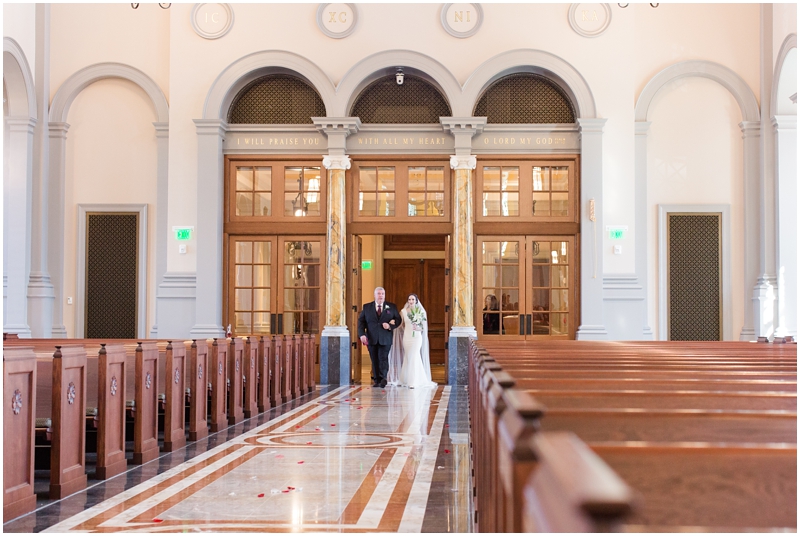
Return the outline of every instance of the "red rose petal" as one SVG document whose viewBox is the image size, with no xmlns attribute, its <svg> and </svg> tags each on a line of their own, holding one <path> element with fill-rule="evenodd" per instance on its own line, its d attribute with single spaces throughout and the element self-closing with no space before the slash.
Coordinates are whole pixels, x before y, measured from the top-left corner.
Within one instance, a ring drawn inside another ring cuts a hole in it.
<svg viewBox="0 0 800 536">
<path fill-rule="evenodd" d="M 303 462 L 305 461 L 299 461 L 296 463 L 301 464 L 305 463 Z"/>
<path fill-rule="evenodd" d="M 263 493 L 259 493 L 261 494 L 258 494 L 259 499 L 260 498 L 265 496 L 265 494 Z"/>
<path fill-rule="evenodd" d="M 287 489 L 291 490 L 295 490 L 295 488 L 291 486 L 287 486 Z"/>
<path fill-rule="evenodd" d="M 159 518 L 155 518 L 154 517 L 153 522 L 158 523 L 164 522 L 163 521 L 163 520 Z"/>
<path fill-rule="evenodd" d="M 282 490 L 282 493 L 289 493 L 290 490 L 286 489 L 288 490 Z"/>
<path fill-rule="evenodd" d="M 335 424 L 331 424 L 330 426 L 335 427 L 336 425 Z"/>
<path fill-rule="evenodd" d="M 449 428 L 449 424 L 445 424 L 445 427 L 448 428 Z"/>
<path fill-rule="evenodd" d="M 301 428 L 301 425 L 297 425 L 296 428 L 299 428 L 297 429 Z"/>
<path fill-rule="evenodd" d="M 308 441 L 310 442 L 305 443 L 308 445 L 312 445 L 312 442 Z"/>
<path fill-rule="evenodd" d="M 450 450 L 446 449 L 444 451 L 445 454 L 449 454 L 450 452 Z"/>
</svg>

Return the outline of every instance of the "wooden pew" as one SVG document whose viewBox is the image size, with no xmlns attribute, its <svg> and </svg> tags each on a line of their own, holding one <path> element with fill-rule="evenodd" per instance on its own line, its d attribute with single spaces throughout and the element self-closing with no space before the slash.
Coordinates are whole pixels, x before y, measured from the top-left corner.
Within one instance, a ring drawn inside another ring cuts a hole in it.
<svg viewBox="0 0 800 536">
<path fill-rule="evenodd" d="M 272 407 L 276 407 L 285 402 L 285 395 L 283 391 L 284 361 L 283 337 L 279 335 L 271 337 L 271 352 L 272 358 L 270 368 L 272 376 L 270 394 L 270 399 Z"/>
<path fill-rule="evenodd" d="M 293 369 L 292 378 L 293 396 L 296 398 L 304 395 L 306 391 L 306 387 L 303 381 L 303 375 L 305 371 L 305 365 L 304 361 L 306 353 L 302 335 L 293 335 Z"/>
<path fill-rule="evenodd" d="M 209 367 L 209 376 L 208 380 L 212 394 L 210 418 L 210 429 L 211 433 L 215 433 L 227 427 L 228 420 L 226 408 L 227 394 L 227 387 L 226 383 L 227 376 L 228 348 L 227 341 L 222 342 L 215 338 L 212 343 Z"/>
<path fill-rule="evenodd" d="M 269 337 L 260 336 L 258 339 L 258 364 L 257 371 L 258 379 L 257 402 L 258 411 L 262 413 L 270 409 L 271 405 L 270 400 L 270 391 L 272 376 L 272 371 L 271 367 L 272 359 L 272 346 Z"/>
<path fill-rule="evenodd" d="M 32 347 L 8 347 L 4 345 L 3 351 L 4 379 L 3 391 L 6 401 L 3 412 L 4 422 L 3 436 L 4 440 L 4 465 L 3 478 L 4 482 L 3 523 L 34 510 L 36 506 L 36 496 L 34 492 L 34 438 L 37 376 L 36 356 Z"/>
<path fill-rule="evenodd" d="M 281 392 L 283 404 L 296 397 L 293 390 L 292 375 L 293 349 L 293 340 L 291 335 L 283 335 L 283 344 L 282 373 Z"/>
<path fill-rule="evenodd" d="M 312 334 L 306 334 L 305 337 L 307 337 L 309 354 L 308 363 L 307 381 L 308 383 L 309 392 L 313 392 L 316 386 L 317 366 L 317 353 L 316 336 Z"/>
<path fill-rule="evenodd" d="M 144 464 L 158 457 L 159 453 L 158 436 L 158 395 L 159 351 L 157 345 L 151 342 L 138 343 L 135 353 L 135 399 L 134 442 L 133 464 Z"/>
<path fill-rule="evenodd" d="M 163 450 L 168 453 L 181 448 L 186 445 L 185 428 L 186 349 L 184 343 L 173 344 L 170 340 L 166 349 L 165 369 L 167 373 L 165 379 L 165 395 L 166 401 Z"/>
<path fill-rule="evenodd" d="M 243 398 L 244 418 L 250 418 L 259 414 L 256 395 L 258 386 L 257 370 L 259 343 L 257 337 L 247 337 L 244 341 L 244 345 L 243 366 L 244 370 L 243 386 L 244 386 Z"/>
<path fill-rule="evenodd" d="M 102 345 L 99 352 L 98 377 L 98 415 L 99 419 L 98 430 L 96 478 L 103 480 L 122 473 L 127 469 L 125 434 L 126 393 L 125 389 L 128 372 L 126 365 L 126 350 L 121 344 Z"/>
<path fill-rule="evenodd" d="M 244 411 L 242 395 L 244 368 L 244 345 L 241 338 L 232 338 L 230 342 L 230 346 L 228 354 L 228 378 L 229 382 L 228 403 L 228 425 L 234 425 L 240 423 L 244 418 Z"/>
<path fill-rule="evenodd" d="M 196 441 L 205 438 L 208 434 L 207 411 L 207 398 L 209 377 L 208 358 L 208 343 L 204 340 L 193 340 L 190 348 L 189 371 L 190 376 L 187 380 L 187 385 L 190 385 L 190 404 L 189 441 Z"/>
</svg>

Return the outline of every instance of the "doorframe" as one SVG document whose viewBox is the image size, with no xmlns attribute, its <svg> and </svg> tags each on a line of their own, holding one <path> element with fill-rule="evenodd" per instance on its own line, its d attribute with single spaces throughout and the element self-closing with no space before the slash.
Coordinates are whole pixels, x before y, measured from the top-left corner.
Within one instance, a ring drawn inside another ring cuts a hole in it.
<svg viewBox="0 0 800 536">
<path fill-rule="evenodd" d="M 733 304 L 732 294 L 731 259 L 731 231 L 730 204 L 658 204 L 658 251 L 657 262 L 658 298 L 658 335 L 657 340 L 668 340 L 668 264 L 667 243 L 668 229 L 667 216 L 672 213 L 716 213 L 721 214 L 721 228 L 722 298 L 722 340 L 733 340 L 732 317 L 731 308 Z"/>
<path fill-rule="evenodd" d="M 138 213 L 138 227 L 137 234 L 138 238 L 137 295 L 136 299 L 137 309 L 137 338 L 147 338 L 147 250 L 148 246 L 147 237 L 148 222 L 147 217 L 147 204 L 78 204 L 77 235 L 77 255 L 75 313 L 75 338 L 84 338 L 86 306 L 85 300 L 86 284 L 87 226 L 87 213 Z"/>
</svg>

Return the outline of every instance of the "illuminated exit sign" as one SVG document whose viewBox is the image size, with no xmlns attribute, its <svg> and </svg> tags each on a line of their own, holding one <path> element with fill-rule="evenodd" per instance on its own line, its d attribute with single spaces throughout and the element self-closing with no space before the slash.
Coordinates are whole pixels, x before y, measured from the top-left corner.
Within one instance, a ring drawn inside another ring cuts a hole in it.
<svg viewBox="0 0 800 536">
<path fill-rule="evenodd" d="M 371 260 L 362 260 L 362 270 L 371 270 L 373 267 L 373 261 Z"/>
<path fill-rule="evenodd" d="M 609 238 L 613 240 L 619 240 L 624 239 L 626 234 L 627 234 L 628 228 L 627 226 L 607 226 L 606 229 L 609 234 Z"/>
<path fill-rule="evenodd" d="M 176 239 L 179 241 L 186 241 L 191 239 L 191 235 L 194 227 L 177 227 L 177 226 L 172 228 L 175 233 Z"/>
</svg>

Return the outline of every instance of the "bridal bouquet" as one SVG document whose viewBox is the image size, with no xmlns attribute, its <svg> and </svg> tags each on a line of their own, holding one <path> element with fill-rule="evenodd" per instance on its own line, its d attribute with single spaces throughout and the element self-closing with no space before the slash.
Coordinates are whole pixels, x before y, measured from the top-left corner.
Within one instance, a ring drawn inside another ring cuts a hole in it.
<svg viewBox="0 0 800 536">
<path fill-rule="evenodd" d="M 413 325 L 417 326 L 422 327 L 422 322 L 427 321 L 423 309 L 419 305 L 415 305 L 407 311 L 407 316 Z M 415 337 L 415 332 L 412 330 L 412 337 Z"/>
</svg>

